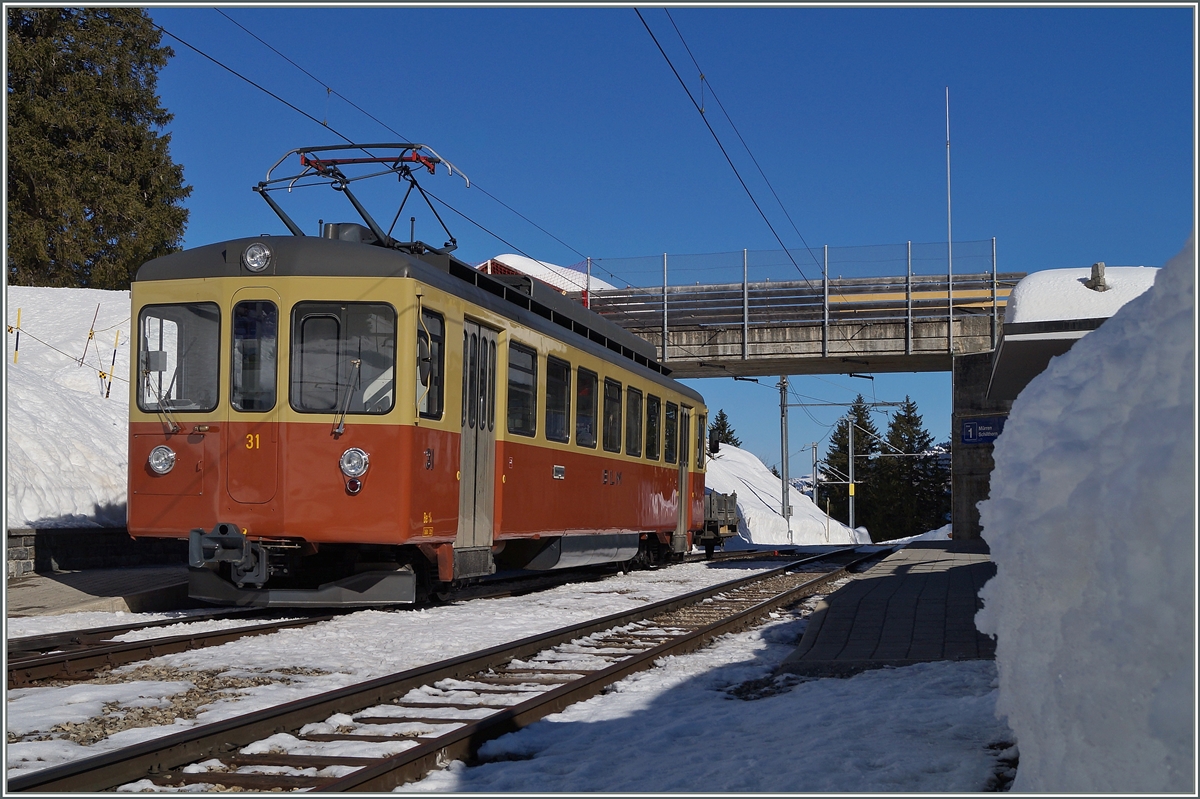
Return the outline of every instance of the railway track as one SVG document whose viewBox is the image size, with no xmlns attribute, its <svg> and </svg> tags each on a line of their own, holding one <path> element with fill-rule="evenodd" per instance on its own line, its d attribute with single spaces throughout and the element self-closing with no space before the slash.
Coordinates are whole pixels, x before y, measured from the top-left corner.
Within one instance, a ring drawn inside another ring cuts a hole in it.
<svg viewBox="0 0 1200 799">
<path fill-rule="evenodd" d="M 470 759 L 481 744 L 598 694 L 605 686 L 652 666 L 659 658 L 693 651 L 717 636 L 747 627 L 775 608 L 791 605 L 843 576 L 861 562 L 887 555 L 889 549 L 859 557 L 844 550 L 789 562 L 779 568 L 624 612 L 362 683 L 9 780 L 9 791 L 99 791 L 146 780 L 160 787 L 211 785 L 231 790 L 383 791 L 416 779 L 457 759 Z M 324 743 L 343 744 L 327 753 L 295 754 L 279 751 L 281 740 L 310 751 Z M 853 560 L 817 574 L 796 571 L 836 556 Z M 338 754 L 347 742 L 357 743 L 354 757 Z M 364 757 L 360 749 L 370 749 L 378 756 Z M 293 773 L 269 773 L 284 768 Z"/>
<path fill-rule="evenodd" d="M 280 614 L 279 610 L 243 610 L 226 608 L 182 618 L 70 631 L 17 638 L 8 640 L 7 683 L 8 688 L 26 687 L 50 680 L 84 680 L 97 671 L 163 655 L 218 645 L 244 637 L 270 634 L 287 628 L 319 623 L 354 610 L 350 609 L 331 614 L 309 615 L 301 611 L 302 618 L 272 619 Z M 508 579 L 466 587 L 444 597 L 446 601 L 518 596 L 573 582 L 604 579 L 612 571 L 592 569 Z M 129 632 L 226 618 L 249 619 L 257 618 L 271 619 L 259 624 L 138 641 L 117 642 L 112 640 Z M 792 555 L 784 550 L 773 555 L 763 552 L 718 553 L 711 561 L 750 559 L 759 560 Z M 685 558 L 686 563 L 706 560 L 705 555 L 693 554 Z"/>
<path fill-rule="evenodd" d="M 346 612 L 318 615 L 299 614 L 304 618 L 273 619 L 262 623 L 137 641 L 118 642 L 112 639 L 130 632 L 185 623 L 228 618 L 242 620 L 279 615 L 278 611 L 250 613 L 221 611 L 182 618 L 18 638 L 8 641 L 7 684 L 9 688 L 26 687 L 46 680 L 80 680 L 89 678 L 95 671 L 168 654 L 218 645 L 245 637 L 270 634 L 286 628 L 304 626 L 330 620 Z"/>
</svg>

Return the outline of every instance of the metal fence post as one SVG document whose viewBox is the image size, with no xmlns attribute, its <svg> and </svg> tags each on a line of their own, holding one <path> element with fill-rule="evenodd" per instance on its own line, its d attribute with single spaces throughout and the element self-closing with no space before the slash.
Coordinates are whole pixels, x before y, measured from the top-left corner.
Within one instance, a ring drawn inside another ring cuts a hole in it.
<svg viewBox="0 0 1200 799">
<path fill-rule="evenodd" d="M 907 243 L 907 265 L 906 288 L 906 355 L 912 355 L 913 316 L 912 305 L 912 256 L 911 239 Z"/>
<path fill-rule="evenodd" d="M 998 340 L 998 297 L 996 246 L 996 238 L 992 236 L 992 296 L 993 312 L 991 338 L 991 346 L 993 350 L 996 348 Z"/>
<path fill-rule="evenodd" d="M 828 246 L 827 243 L 824 247 L 823 280 L 824 296 L 823 305 L 824 307 L 822 349 L 822 357 L 828 357 L 829 331 L 829 291 L 828 258 Z"/>
<path fill-rule="evenodd" d="M 667 351 L 668 337 L 667 296 L 667 254 L 663 252 L 663 280 L 662 303 L 662 353 L 661 362 L 666 363 L 668 359 Z"/>
<path fill-rule="evenodd" d="M 742 359 L 747 361 L 748 357 L 749 306 L 748 299 L 748 250 L 744 248 L 743 253 L 743 334 Z"/>
<path fill-rule="evenodd" d="M 950 255 L 948 249 L 948 287 L 948 352 L 953 357 L 953 297 L 952 274 L 952 255 Z"/>
</svg>

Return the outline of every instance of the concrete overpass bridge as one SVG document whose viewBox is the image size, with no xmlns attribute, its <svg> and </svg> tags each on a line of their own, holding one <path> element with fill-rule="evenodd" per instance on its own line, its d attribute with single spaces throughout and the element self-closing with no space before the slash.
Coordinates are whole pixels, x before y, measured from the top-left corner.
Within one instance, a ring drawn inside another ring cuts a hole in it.
<svg viewBox="0 0 1200 799">
<path fill-rule="evenodd" d="M 1024 273 L 998 273 L 992 272 L 955 275 L 845 278 L 804 281 L 772 281 L 631 288 L 592 292 L 588 298 L 591 309 L 657 346 L 660 362 L 668 366 L 674 378 L 948 371 L 952 373 L 952 536 L 963 539 L 980 537 L 977 502 L 988 496 L 993 461 L 991 440 L 974 440 L 966 431 L 980 429 L 997 416 L 1007 414 L 1012 402 L 986 399 L 992 353 L 999 339 L 1007 297 Z"/>
<path fill-rule="evenodd" d="M 992 351 L 997 343 L 1008 294 L 1025 273 L 990 273 L 954 275 L 854 278 L 630 288 L 590 293 L 590 309 L 657 346 L 660 360 L 675 378 L 886 372 L 952 371 L 953 357 Z"/>
</svg>

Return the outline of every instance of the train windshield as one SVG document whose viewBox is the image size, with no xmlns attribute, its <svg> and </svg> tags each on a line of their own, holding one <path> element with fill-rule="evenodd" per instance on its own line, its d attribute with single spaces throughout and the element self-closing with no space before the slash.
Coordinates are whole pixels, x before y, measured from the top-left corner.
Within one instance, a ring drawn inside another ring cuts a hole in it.
<svg viewBox="0 0 1200 799">
<path fill-rule="evenodd" d="M 390 304 L 303 302 L 295 305 L 292 312 L 292 334 L 290 400 L 292 407 L 301 412 L 345 412 L 353 414 L 383 414 L 391 410 L 395 400 L 395 371 L 396 313 Z"/>
<path fill-rule="evenodd" d="M 144 411 L 210 412 L 216 408 L 218 393 L 218 359 L 220 312 L 215 303 L 190 303 L 186 304 L 146 306 L 139 314 L 138 386 L 137 399 L 139 408 Z"/>
</svg>

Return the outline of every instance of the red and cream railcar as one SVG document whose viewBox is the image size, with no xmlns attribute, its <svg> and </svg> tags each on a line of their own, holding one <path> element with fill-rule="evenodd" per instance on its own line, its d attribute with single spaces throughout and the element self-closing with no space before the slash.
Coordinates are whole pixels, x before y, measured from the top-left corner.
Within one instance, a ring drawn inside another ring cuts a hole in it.
<svg viewBox="0 0 1200 799">
<path fill-rule="evenodd" d="M 703 528 L 705 406 L 700 395 L 666 376 L 653 347 L 534 280 L 482 274 L 444 252 L 376 246 L 362 225 L 330 224 L 321 236 L 257 237 L 206 246 L 150 261 L 139 270 L 131 292 L 136 331 L 130 406 L 129 530 L 134 537 L 189 538 L 192 596 L 221 604 L 284 606 L 415 602 L 424 592 L 508 569 L 544 569 L 633 560 L 663 562 L 691 548 L 692 533 Z"/>
</svg>

